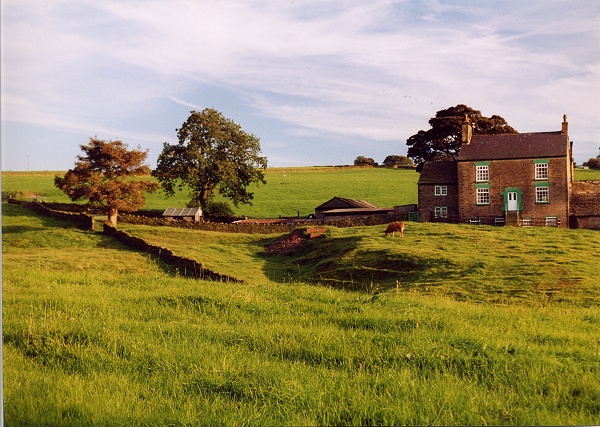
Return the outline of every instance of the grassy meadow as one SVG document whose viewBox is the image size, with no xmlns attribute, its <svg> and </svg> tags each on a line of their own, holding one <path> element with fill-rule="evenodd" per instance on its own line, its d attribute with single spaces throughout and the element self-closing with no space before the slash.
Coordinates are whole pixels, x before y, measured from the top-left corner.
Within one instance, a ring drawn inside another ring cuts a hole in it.
<svg viewBox="0 0 600 427">
<path fill-rule="evenodd" d="M 381 168 L 331 167 L 304 167 L 302 168 L 268 168 L 265 174 L 267 184 L 249 188 L 254 194 L 252 205 L 241 205 L 233 210 L 238 215 L 245 215 L 251 218 L 264 218 L 294 217 L 299 214 L 304 217 L 314 213 L 314 208 L 336 196 L 349 198 L 366 200 L 381 207 L 389 207 L 417 202 L 417 183 L 419 175 L 414 170 Z M 65 172 L 2 172 L 2 190 L 7 191 L 20 191 L 31 197 L 41 197 L 50 202 L 70 202 L 67 196 L 55 187 L 53 183 L 54 176 Z M 185 207 L 189 201 L 188 192 L 185 190 L 168 199 L 162 191 L 147 195 L 147 203 L 144 209 L 164 210 L 168 207 Z M 224 200 L 217 194 L 215 200 L 219 201 Z"/>
<path fill-rule="evenodd" d="M 234 209 L 236 215 L 252 218 L 270 218 L 304 216 L 314 213 L 314 208 L 336 196 L 355 199 L 366 200 L 378 206 L 385 207 L 417 203 L 417 182 L 420 175 L 413 170 L 381 168 L 333 167 L 299 167 L 297 168 L 267 168 L 265 175 L 268 184 L 250 188 L 254 195 L 252 205 L 241 205 Z M 2 172 L 2 190 L 7 191 L 22 191 L 27 197 L 40 198 L 49 202 L 70 202 L 67 196 L 55 187 L 53 181 L 55 175 L 64 176 L 64 172 L 45 171 L 47 172 Z M 147 195 L 147 203 L 144 209 L 163 210 L 169 207 L 185 207 L 189 201 L 188 192 L 185 190 L 168 199 L 162 191 Z M 575 169 L 575 180 L 600 180 L 600 170 L 589 170 Z M 224 200 L 217 194 L 215 200 Z"/>
<path fill-rule="evenodd" d="M 383 226 L 328 229 L 326 237 L 312 240 L 288 256 L 268 255 L 263 248 L 281 235 L 235 234 L 120 224 L 121 229 L 200 261 L 213 270 L 246 280 L 245 284 L 219 283 L 178 277 L 154 258 L 127 248 L 100 233 L 78 230 L 68 223 L 43 217 L 16 205 L 2 203 L 2 277 L 4 408 L 6 425 L 84 426 L 108 425 L 595 425 L 600 417 L 600 262 L 600 234 L 596 231 L 409 223 L 404 238 L 383 238 Z M 362 198 L 383 206 L 416 202 L 415 171 L 359 169 L 339 170 L 271 171 L 255 199 L 256 216 L 294 216 L 279 199 L 288 196 L 289 205 L 314 207 L 334 196 Z M 53 175 L 20 178 L 19 188 L 3 174 L 3 188 L 51 195 Z M 371 173 L 388 183 L 395 172 L 402 194 L 384 195 L 361 185 Z M 314 184 L 315 199 L 299 182 Z M 149 208 L 158 209 L 158 195 L 149 200 Z M 280 192 L 266 194 L 270 186 Z"/>
</svg>

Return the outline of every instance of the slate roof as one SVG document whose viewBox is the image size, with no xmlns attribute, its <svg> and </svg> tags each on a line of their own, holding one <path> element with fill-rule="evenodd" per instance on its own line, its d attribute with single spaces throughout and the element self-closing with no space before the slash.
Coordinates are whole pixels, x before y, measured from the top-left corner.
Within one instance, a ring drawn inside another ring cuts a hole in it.
<svg viewBox="0 0 600 427">
<path fill-rule="evenodd" d="M 194 207 L 190 208 L 168 208 L 164 211 L 163 216 L 166 217 L 194 217 L 198 213 L 202 216 L 202 212 L 200 207 Z"/>
<path fill-rule="evenodd" d="M 327 216 L 340 215 L 362 215 L 388 213 L 394 212 L 394 208 L 355 208 L 351 209 L 347 208 L 342 208 L 340 209 L 333 209 L 324 211 L 323 215 Z"/>
<path fill-rule="evenodd" d="M 364 208 L 375 209 L 379 209 L 379 207 L 368 202 L 363 200 L 350 199 L 338 197 L 335 197 L 315 208 L 315 210 L 345 209 Z"/>
<path fill-rule="evenodd" d="M 563 157 L 568 155 L 569 140 L 568 135 L 558 132 L 546 132 L 488 135 L 474 135 L 471 140 L 470 144 L 463 144 L 460 150 L 458 161 L 493 160 L 513 159 L 532 158 Z"/>
<path fill-rule="evenodd" d="M 418 184 L 457 184 L 458 180 L 457 165 L 457 161 L 428 161 L 424 163 L 419 179 Z"/>
</svg>

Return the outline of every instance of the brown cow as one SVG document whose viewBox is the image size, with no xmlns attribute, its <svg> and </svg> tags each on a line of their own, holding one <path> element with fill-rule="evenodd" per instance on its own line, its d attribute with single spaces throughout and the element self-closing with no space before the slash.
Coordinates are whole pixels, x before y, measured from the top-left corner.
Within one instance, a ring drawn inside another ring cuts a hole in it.
<svg viewBox="0 0 600 427">
<path fill-rule="evenodd" d="M 403 222 L 394 222 L 389 224 L 385 232 L 386 237 L 391 234 L 393 238 L 394 236 L 396 231 L 398 231 L 400 235 L 400 237 L 404 237 L 403 236 L 405 225 Z"/>
</svg>

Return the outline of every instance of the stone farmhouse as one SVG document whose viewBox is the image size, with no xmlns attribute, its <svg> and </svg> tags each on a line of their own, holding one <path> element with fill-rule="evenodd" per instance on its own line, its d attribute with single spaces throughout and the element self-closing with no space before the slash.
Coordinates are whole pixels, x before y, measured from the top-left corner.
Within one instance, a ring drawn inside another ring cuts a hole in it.
<svg viewBox="0 0 600 427">
<path fill-rule="evenodd" d="M 569 139 L 567 116 L 564 115 L 561 131 L 494 135 L 473 135 L 473 130 L 468 118 L 463 124 L 461 149 L 457 161 L 425 162 L 418 182 L 419 216 L 422 221 L 442 221 L 494 225 L 578 227 L 600 229 L 600 182 L 579 183 L 573 181 L 573 166 L 572 143 Z"/>
</svg>

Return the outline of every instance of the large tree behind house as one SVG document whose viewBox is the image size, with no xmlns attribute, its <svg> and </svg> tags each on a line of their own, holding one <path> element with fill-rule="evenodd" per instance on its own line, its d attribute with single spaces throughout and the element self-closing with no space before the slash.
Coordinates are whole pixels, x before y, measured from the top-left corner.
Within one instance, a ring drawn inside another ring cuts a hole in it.
<svg viewBox="0 0 600 427">
<path fill-rule="evenodd" d="M 408 138 L 407 143 L 408 148 L 407 155 L 417 166 L 417 171 L 421 171 L 424 161 L 456 160 L 462 144 L 461 139 L 462 125 L 467 117 L 471 122 L 474 134 L 499 134 L 518 133 L 515 129 L 508 125 L 505 119 L 497 115 L 493 115 L 489 118 L 482 115 L 479 110 L 475 110 L 463 104 L 438 111 L 434 117 L 429 120 L 430 129 L 420 131 Z"/>
</svg>

